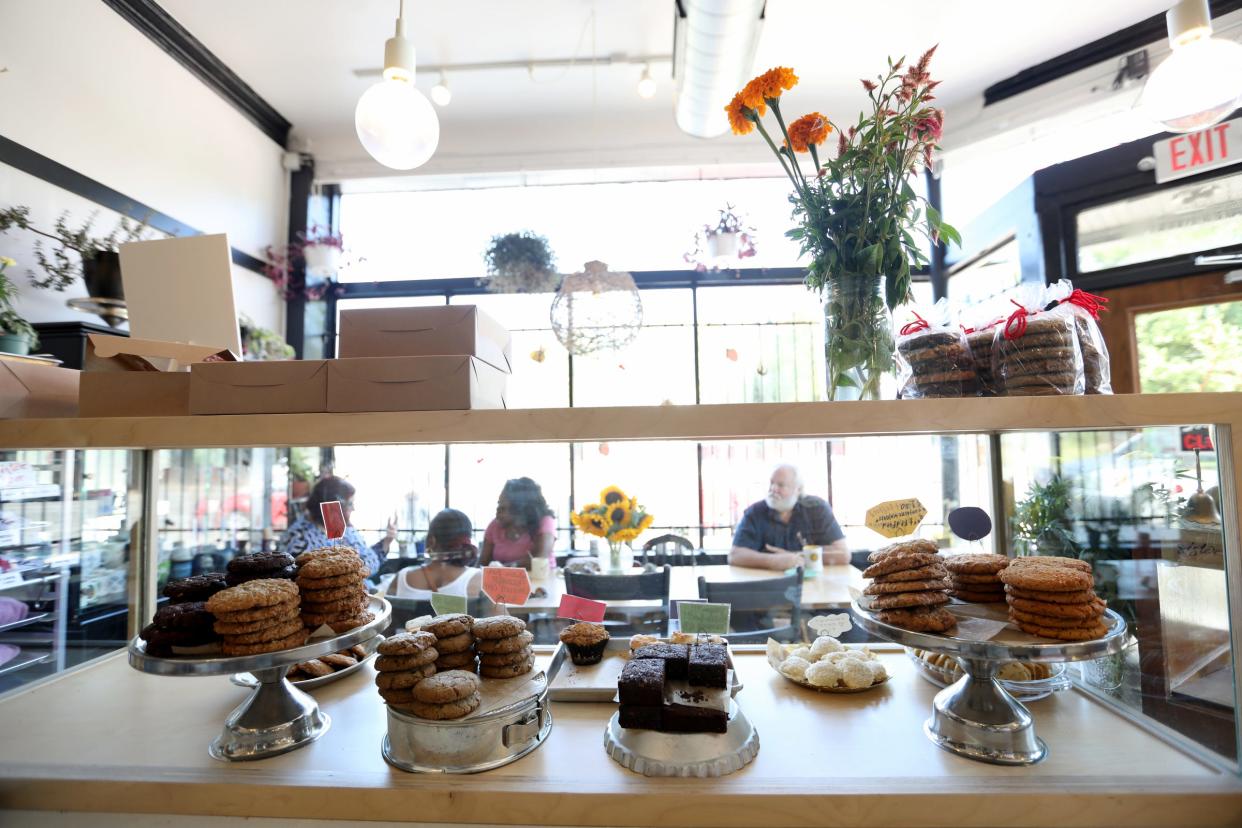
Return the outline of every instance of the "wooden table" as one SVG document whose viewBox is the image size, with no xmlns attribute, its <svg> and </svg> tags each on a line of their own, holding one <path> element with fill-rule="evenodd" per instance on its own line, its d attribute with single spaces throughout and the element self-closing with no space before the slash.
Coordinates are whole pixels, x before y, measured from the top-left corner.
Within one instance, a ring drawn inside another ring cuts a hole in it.
<svg viewBox="0 0 1242 828">
<path fill-rule="evenodd" d="M 973 762 L 934 747 L 921 732 L 937 688 L 920 677 L 900 651 L 882 656 L 893 678 L 879 689 L 856 695 L 826 695 L 796 687 L 771 671 L 761 653 L 739 652 L 738 671 L 746 686 L 737 700 L 761 734 L 762 748 L 753 764 L 721 779 L 648 779 L 621 768 L 604 754 L 601 732 L 615 705 L 553 703 L 554 726 L 547 742 L 527 757 L 501 769 L 470 776 L 414 775 L 391 769 L 379 754 L 386 718 L 370 669 L 314 691 L 333 723 L 322 739 L 297 751 L 257 762 L 223 763 L 209 758 L 206 748 L 228 713 L 245 695 L 224 678 L 167 678 L 138 673 L 118 654 L 0 701 L 0 726 L 5 748 L 0 758 L 0 807 L 46 811 L 43 820 L 0 814 L 4 825 L 63 826 L 72 818 L 56 810 L 330 819 L 529 825 L 662 826 L 969 826 L 1234 826 L 1242 824 L 1242 779 L 1209 768 L 1074 690 L 1032 704 L 1030 709 L 1051 752 L 1043 763 L 1022 769 Z"/>
<path fill-rule="evenodd" d="M 853 586 L 861 590 L 866 585 L 859 570 L 851 565 L 827 566 L 816 577 L 804 579 L 801 607 L 811 610 L 847 607 L 852 599 L 847 588 Z M 780 577 L 784 574 L 780 571 L 728 565 L 705 566 L 671 566 L 670 596 L 672 600 L 698 598 L 698 577 L 703 576 L 709 581 L 740 582 Z M 532 588 L 543 587 L 548 594 L 544 597 L 530 598 L 524 607 L 510 607 L 512 613 L 543 612 L 556 609 L 565 590 L 564 572 L 559 572 L 556 576 L 543 581 L 532 582 Z M 641 601 L 608 602 L 612 606 L 647 606 L 656 603 Z"/>
</svg>

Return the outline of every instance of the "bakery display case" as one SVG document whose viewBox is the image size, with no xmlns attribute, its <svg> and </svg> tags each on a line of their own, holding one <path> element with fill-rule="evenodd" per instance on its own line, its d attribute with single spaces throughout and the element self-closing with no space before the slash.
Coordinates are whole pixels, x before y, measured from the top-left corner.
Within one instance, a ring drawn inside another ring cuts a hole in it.
<svg viewBox="0 0 1242 828">
<path fill-rule="evenodd" d="M 1242 394 L 1201 394 L 636 407 L 492 411 L 281 415 L 0 422 L 0 444 L 19 452 L 120 452 L 151 472 L 140 487 L 146 512 L 129 511 L 134 528 L 128 589 L 133 619 L 148 619 L 157 605 L 163 557 L 171 574 L 177 540 L 218 550 L 231 537 L 254 544 L 278 513 L 272 493 L 288 487 L 286 452 L 292 446 L 367 448 L 367 456 L 443 461 L 443 467 L 410 469 L 420 482 L 466 464 L 450 455 L 459 446 L 487 462 L 489 445 L 554 446 L 557 457 L 592 454 L 592 476 L 605 477 L 611 450 L 646 447 L 649 478 L 702 486 L 702 479 L 664 468 L 681 457 L 701 463 L 704 445 L 742 457 L 762 446 L 787 448 L 781 457 L 826 459 L 872 441 L 901 442 L 935 437 L 940 462 L 829 464 L 822 478 L 843 523 L 863 524 L 854 506 L 899 499 L 936 477 L 921 535 L 943 549 L 1074 557 L 1088 563 L 1121 637 L 1098 649 L 1069 646 L 1059 662 L 1051 649 L 1036 658 L 1056 681 L 1027 700 L 1050 757 L 1029 767 L 1008 769 L 1011 802 L 1032 806 L 1038 792 L 1076 778 L 1098 819 L 1149 824 L 1178 797 L 1198 796 L 1205 808 L 1184 824 L 1223 824 L 1242 807 L 1238 778 L 1237 659 L 1239 596 L 1226 587 L 1240 564 L 1237 452 L 1242 446 Z M 857 727 L 891 715 L 886 733 L 916 755 L 939 789 L 905 775 L 888 790 L 975 796 L 997 777 L 984 765 L 939 752 L 919 732 L 938 689 L 900 649 L 872 643 L 890 678 L 866 693 L 821 693 L 787 680 L 765 664 L 762 652 L 735 645 L 739 673 L 748 687 L 746 708 L 766 746 L 739 779 L 739 791 L 790 798 L 782 756 L 799 754 L 796 734 L 820 723 L 860 750 L 857 773 L 891 774 L 895 760 L 868 754 Z M 578 767 L 582 755 L 601 755 L 601 733 L 615 707 L 589 702 L 569 710 L 552 698 L 557 724 L 545 747 L 504 768 L 460 780 L 479 796 L 522 778 L 541 779 L 556 762 Z M 351 739 L 343 720 L 357 721 L 382 770 L 375 694 L 368 682 L 349 678 L 326 685 L 316 698 L 339 723 L 325 739 Z M 634 783 L 610 782 L 613 772 L 629 773 L 606 757 L 582 761 L 594 774 L 563 801 L 603 802 Z M 979 505 L 993 517 L 994 531 L 983 541 L 962 541 L 948 533 L 946 514 L 958 505 Z M 487 473 L 497 479 L 535 473 L 557 480 L 550 453 L 540 469 L 507 463 Z M 467 497 L 476 530 L 488 522 L 493 492 L 471 489 Z M 571 474 L 554 508 L 582 506 L 583 496 Z M 333 761 L 317 744 L 297 752 L 299 768 Z M 248 525 L 214 504 L 249 496 Z M 808 617 L 849 607 L 846 600 L 815 604 L 804 611 Z M 871 824 L 902 822 L 898 811 L 872 811 Z M 147 680 L 140 674 L 123 680 L 104 662 L 99 675 L 124 684 Z M 593 824 L 580 812 L 557 812 L 565 824 Z M 1153 787 L 1150 778 L 1178 767 L 1176 781 Z M 453 473 L 438 494 L 456 507 Z M 952 651 L 920 638 L 907 644 L 936 652 Z M 421 782 L 420 796 L 437 797 L 438 783 Z M 1024 654 L 1011 648 L 996 659 L 1022 663 Z M 630 491 L 645 491 L 641 479 L 615 481 Z M 855 552 L 868 548 L 862 532 L 849 537 Z M 580 537 L 561 538 L 557 550 L 580 546 Z M 520 796 L 535 796 L 543 783 L 533 782 Z M 426 817 L 460 818 L 431 807 Z M 17 710 L 0 699 L 0 719 Z M 516 460 L 538 451 L 494 454 Z M 1142 752 L 1166 764 L 1148 768 Z M 1119 804 L 1119 789 L 1139 798 Z M 710 467 L 729 475 L 728 462 Z M 869 548 L 888 543 L 876 534 Z"/>
</svg>

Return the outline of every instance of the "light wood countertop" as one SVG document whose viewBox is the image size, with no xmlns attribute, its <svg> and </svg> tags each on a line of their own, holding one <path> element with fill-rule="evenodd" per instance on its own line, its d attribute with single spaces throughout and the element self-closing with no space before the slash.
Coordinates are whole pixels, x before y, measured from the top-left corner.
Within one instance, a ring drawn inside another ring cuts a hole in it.
<svg viewBox="0 0 1242 828">
<path fill-rule="evenodd" d="M 791 825 L 894 826 L 1221 826 L 1242 824 L 1242 781 L 1204 766 L 1072 690 L 1030 705 L 1040 733 L 1050 747 L 1050 758 L 1030 768 L 999 767 L 966 760 L 935 748 L 920 731 L 936 689 L 916 674 L 902 653 L 883 656 L 893 676 L 884 687 L 858 695 L 823 695 L 796 687 L 772 672 L 760 654 L 739 656 L 738 668 L 746 686 L 737 699 L 760 733 L 762 748 L 754 763 L 731 776 L 707 780 L 648 779 L 619 767 L 602 750 L 602 731 L 613 705 L 556 703 L 549 741 L 524 759 L 490 773 L 454 777 L 412 775 L 388 767 L 379 753 L 386 719 L 369 670 L 320 689 L 314 694 L 334 720 L 323 739 L 293 753 L 257 762 L 228 764 L 209 759 L 206 748 L 227 714 L 246 693 L 223 678 L 166 678 L 137 673 L 121 653 L 0 701 L 0 806 L 7 808 L 536 825 L 786 826 Z"/>
</svg>

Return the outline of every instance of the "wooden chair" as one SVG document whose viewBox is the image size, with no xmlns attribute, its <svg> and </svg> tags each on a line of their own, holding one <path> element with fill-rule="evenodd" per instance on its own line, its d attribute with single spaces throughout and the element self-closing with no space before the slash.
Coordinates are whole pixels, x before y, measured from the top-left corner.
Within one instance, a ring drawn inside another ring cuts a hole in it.
<svg viewBox="0 0 1242 828">
<path fill-rule="evenodd" d="M 699 596 L 710 603 L 726 603 L 731 605 L 729 641 L 733 643 L 761 643 L 770 637 L 779 640 L 793 641 L 801 640 L 801 607 L 803 570 L 800 566 L 793 575 L 760 580 L 729 582 L 708 582 L 703 575 L 698 578 Z"/>
<path fill-rule="evenodd" d="M 690 565 L 695 561 L 695 545 L 687 538 L 673 534 L 667 534 L 649 540 L 643 545 L 641 559 L 643 564 L 651 563 L 657 566 L 662 566 L 666 564 L 675 566 Z"/>
<path fill-rule="evenodd" d="M 628 635 L 643 633 L 662 635 L 666 633 L 669 605 L 671 574 L 670 566 L 666 564 L 657 572 L 632 575 L 615 575 L 587 574 L 565 571 L 566 590 L 568 594 L 599 601 L 651 600 L 660 602 L 660 608 L 654 611 L 647 609 L 620 609 L 606 613 L 604 622 L 611 634 Z"/>
</svg>

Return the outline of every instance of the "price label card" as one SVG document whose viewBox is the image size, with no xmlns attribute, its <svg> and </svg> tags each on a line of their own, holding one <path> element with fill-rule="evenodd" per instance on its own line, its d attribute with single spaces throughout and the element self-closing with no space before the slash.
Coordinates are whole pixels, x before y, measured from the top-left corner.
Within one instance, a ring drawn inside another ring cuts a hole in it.
<svg viewBox="0 0 1242 828">
<path fill-rule="evenodd" d="M 557 617 L 597 623 L 603 620 L 606 612 L 606 603 L 571 595 L 563 595 L 557 613 Z"/>
<path fill-rule="evenodd" d="M 458 613 L 467 613 L 467 598 L 464 596 L 454 595 L 437 592 L 433 592 L 430 601 L 433 611 L 438 615 Z"/>
<path fill-rule="evenodd" d="M 489 566 L 483 568 L 482 590 L 494 603 L 519 606 L 526 604 L 530 593 L 530 583 L 528 571 L 523 568 L 495 567 Z"/>
<path fill-rule="evenodd" d="M 872 507 L 866 513 L 864 525 L 885 537 L 894 538 L 913 534 L 928 512 L 917 498 L 883 502 Z"/>
<path fill-rule="evenodd" d="M 960 507 L 949 512 L 947 518 L 950 528 L 958 537 L 970 541 L 980 540 L 988 535 L 992 528 L 992 522 L 987 513 L 979 507 L 969 506 Z"/>
<path fill-rule="evenodd" d="M 329 540 L 341 539 L 345 535 L 346 522 L 341 501 L 329 501 L 320 504 L 321 513 L 325 534 Z"/>
<path fill-rule="evenodd" d="M 731 606 L 727 604 L 679 602 L 680 627 L 681 631 L 687 633 L 703 633 L 727 635 L 729 631 L 729 623 Z"/>
</svg>

